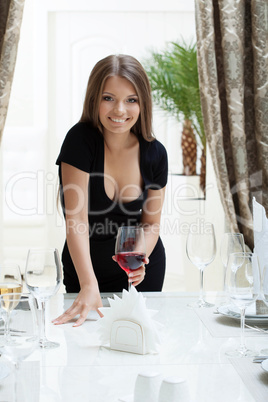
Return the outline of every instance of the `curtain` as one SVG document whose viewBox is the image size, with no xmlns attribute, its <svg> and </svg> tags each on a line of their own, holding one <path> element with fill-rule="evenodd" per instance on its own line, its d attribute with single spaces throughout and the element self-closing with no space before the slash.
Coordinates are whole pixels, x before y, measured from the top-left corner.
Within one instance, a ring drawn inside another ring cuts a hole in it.
<svg viewBox="0 0 268 402">
<path fill-rule="evenodd" d="M 17 51 L 24 5 L 24 0 L 1 0 L 0 3 L 0 144 L 2 138 L 8 107 L 12 83 L 16 60 Z"/>
<path fill-rule="evenodd" d="M 219 192 L 226 218 L 228 229 L 235 232 L 239 231 L 243 233 L 247 246 L 253 249 L 253 235 L 252 202 L 253 195 L 263 205 L 268 213 L 268 57 L 268 2 L 261 0 L 195 0 L 196 31 L 197 37 L 197 51 L 200 91 L 205 131 L 215 170 Z"/>
</svg>

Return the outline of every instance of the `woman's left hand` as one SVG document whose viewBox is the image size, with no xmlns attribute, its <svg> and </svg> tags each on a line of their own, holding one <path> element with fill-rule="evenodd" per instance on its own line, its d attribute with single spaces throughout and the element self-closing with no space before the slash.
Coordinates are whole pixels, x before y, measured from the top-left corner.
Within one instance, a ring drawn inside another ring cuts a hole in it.
<svg viewBox="0 0 268 402">
<path fill-rule="evenodd" d="M 134 286 L 136 286 L 141 283 L 144 279 L 146 274 L 146 270 L 145 265 L 149 263 L 149 259 L 146 257 L 145 257 L 143 265 L 141 266 L 137 269 L 128 273 L 128 281 Z M 112 256 L 113 260 L 117 262 L 115 256 Z"/>
<path fill-rule="evenodd" d="M 133 286 L 137 286 L 138 285 L 144 280 L 146 273 L 145 265 L 143 264 L 142 266 L 135 270 L 130 272 L 128 275 L 128 280 Z"/>
</svg>

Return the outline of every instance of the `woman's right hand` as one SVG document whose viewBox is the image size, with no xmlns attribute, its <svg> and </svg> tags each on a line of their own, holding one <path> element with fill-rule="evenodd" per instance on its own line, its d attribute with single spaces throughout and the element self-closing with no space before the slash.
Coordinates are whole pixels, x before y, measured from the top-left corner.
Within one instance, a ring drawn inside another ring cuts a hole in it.
<svg viewBox="0 0 268 402">
<path fill-rule="evenodd" d="M 98 286 L 84 286 L 78 294 L 71 307 L 67 309 L 64 313 L 52 321 L 56 325 L 63 324 L 71 320 L 79 314 L 79 317 L 73 326 L 75 327 L 79 326 L 84 323 L 87 317 L 88 313 L 92 310 L 96 310 L 101 317 L 103 316 L 97 308 L 102 307 L 102 303 L 100 294 Z"/>
</svg>

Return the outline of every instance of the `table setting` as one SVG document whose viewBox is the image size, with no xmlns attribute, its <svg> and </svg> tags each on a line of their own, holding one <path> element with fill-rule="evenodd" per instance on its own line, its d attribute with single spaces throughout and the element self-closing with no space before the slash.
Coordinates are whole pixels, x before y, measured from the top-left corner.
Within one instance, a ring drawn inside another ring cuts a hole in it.
<svg viewBox="0 0 268 402">
<path fill-rule="evenodd" d="M 223 236 L 222 255 L 229 254 L 224 264 L 225 287 L 223 292 L 203 292 L 203 270 L 215 259 L 216 247 L 214 228 L 211 224 L 202 228 L 201 232 L 195 228 L 187 240 L 187 256 L 200 271 L 200 294 L 185 292 L 137 292 L 134 285 L 119 293 L 102 293 L 102 319 L 96 311 L 90 311 L 83 325 L 75 328 L 72 321 L 62 325 L 54 325 L 52 321 L 70 307 L 78 294 L 59 292 L 62 277 L 59 257 L 56 249 L 29 250 L 23 277 L 26 293 L 21 293 L 22 277 L 17 268 L 1 278 L 0 311 L 0 401 L 71 401 L 75 398 L 80 401 L 113 402 L 166 402 L 185 401 L 190 402 L 231 401 L 242 400 L 246 402 L 267 401 L 268 391 L 268 314 L 265 310 L 268 292 L 266 267 L 256 260 L 256 250 L 252 253 L 246 251 L 241 236 Z M 128 250 L 115 250 L 115 254 L 124 253 L 117 261 L 124 265 L 124 270 L 129 269 L 142 257 L 142 242 L 139 237 L 139 251 L 132 235 L 131 240 L 123 241 Z M 260 244 L 263 238 L 259 237 L 257 251 L 262 250 Z M 11 288 L 17 289 L 11 296 L 9 292 Z"/>
</svg>

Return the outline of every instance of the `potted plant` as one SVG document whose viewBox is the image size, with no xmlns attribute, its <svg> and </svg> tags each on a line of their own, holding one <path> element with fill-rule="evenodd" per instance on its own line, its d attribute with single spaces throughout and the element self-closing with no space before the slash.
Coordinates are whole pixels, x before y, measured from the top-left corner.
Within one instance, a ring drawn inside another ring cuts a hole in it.
<svg viewBox="0 0 268 402">
<path fill-rule="evenodd" d="M 182 43 L 172 42 L 168 44 L 166 49 L 159 53 L 152 52 L 150 57 L 144 63 L 148 75 L 152 90 L 152 94 L 155 104 L 173 116 L 179 121 L 183 123 L 183 128 L 181 142 L 183 157 L 183 174 L 188 175 L 196 174 L 197 145 L 201 148 L 201 161 L 200 184 L 201 189 L 205 192 L 206 174 L 206 139 L 204 130 L 199 87 L 196 44 L 186 44 L 183 40 Z"/>
</svg>

